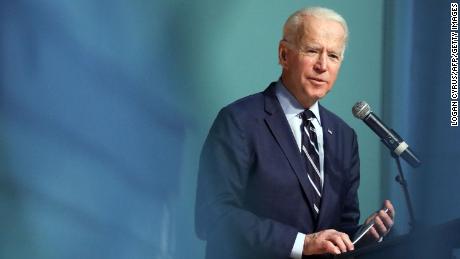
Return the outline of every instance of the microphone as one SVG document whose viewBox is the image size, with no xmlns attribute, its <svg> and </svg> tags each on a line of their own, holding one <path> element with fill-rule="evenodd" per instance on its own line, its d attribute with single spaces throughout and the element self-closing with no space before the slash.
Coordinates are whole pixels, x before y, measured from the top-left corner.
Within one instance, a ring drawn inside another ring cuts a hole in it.
<svg viewBox="0 0 460 259">
<path fill-rule="evenodd" d="M 380 137 L 382 142 L 389 148 L 392 153 L 392 155 L 397 157 L 400 156 L 413 167 L 418 167 L 421 163 L 420 161 L 410 148 L 408 144 L 392 129 L 388 129 L 383 123 L 371 110 L 369 105 L 364 101 L 359 101 L 353 106 L 352 111 L 353 115 L 358 118 L 362 120 L 366 124 Z"/>
</svg>

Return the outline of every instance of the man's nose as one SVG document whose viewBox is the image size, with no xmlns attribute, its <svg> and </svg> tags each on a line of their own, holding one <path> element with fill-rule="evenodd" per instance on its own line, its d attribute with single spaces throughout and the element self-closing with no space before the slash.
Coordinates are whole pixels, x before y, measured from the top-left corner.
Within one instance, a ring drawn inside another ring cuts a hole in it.
<svg viewBox="0 0 460 259">
<path fill-rule="evenodd" d="M 317 59 L 314 67 L 317 72 L 325 72 L 327 69 L 327 57 L 326 53 L 321 53 L 318 57 L 318 59 Z"/>
</svg>

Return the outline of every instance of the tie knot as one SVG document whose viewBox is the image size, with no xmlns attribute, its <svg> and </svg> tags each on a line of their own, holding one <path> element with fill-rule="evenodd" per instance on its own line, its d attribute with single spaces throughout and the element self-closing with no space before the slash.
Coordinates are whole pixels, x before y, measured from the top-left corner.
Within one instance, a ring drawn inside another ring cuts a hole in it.
<svg viewBox="0 0 460 259">
<path fill-rule="evenodd" d="M 311 110 L 307 109 L 301 114 L 301 115 L 304 120 L 310 120 L 312 118 L 316 118 L 314 114 Z"/>
</svg>

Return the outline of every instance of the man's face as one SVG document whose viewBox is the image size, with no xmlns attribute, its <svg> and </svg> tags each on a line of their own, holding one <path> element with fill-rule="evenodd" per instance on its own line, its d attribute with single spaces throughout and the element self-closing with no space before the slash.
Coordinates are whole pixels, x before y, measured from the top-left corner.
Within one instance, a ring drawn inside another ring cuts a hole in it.
<svg viewBox="0 0 460 259">
<path fill-rule="evenodd" d="M 282 79 L 283 83 L 288 89 L 306 109 L 319 99 L 323 98 L 331 89 L 337 77 L 342 60 L 342 55 L 345 43 L 345 32 L 341 24 L 335 21 L 323 19 L 319 19 L 313 16 L 305 17 L 303 29 L 303 35 L 299 36 L 298 42 L 292 42 L 281 41 L 279 49 L 279 57 L 283 70 Z"/>
</svg>

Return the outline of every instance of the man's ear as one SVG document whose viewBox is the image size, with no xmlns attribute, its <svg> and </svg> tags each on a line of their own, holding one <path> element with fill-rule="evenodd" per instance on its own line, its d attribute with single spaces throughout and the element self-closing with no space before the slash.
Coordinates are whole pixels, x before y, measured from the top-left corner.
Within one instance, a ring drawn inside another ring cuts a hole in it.
<svg viewBox="0 0 460 259">
<path fill-rule="evenodd" d="M 279 45 L 278 52 L 279 63 L 285 70 L 287 67 L 287 59 L 288 51 L 286 45 L 281 41 Z"/>
</svg>

